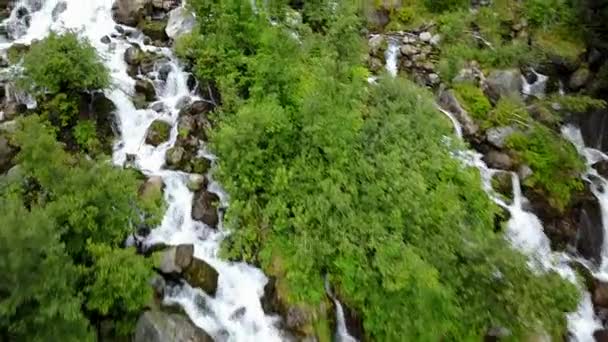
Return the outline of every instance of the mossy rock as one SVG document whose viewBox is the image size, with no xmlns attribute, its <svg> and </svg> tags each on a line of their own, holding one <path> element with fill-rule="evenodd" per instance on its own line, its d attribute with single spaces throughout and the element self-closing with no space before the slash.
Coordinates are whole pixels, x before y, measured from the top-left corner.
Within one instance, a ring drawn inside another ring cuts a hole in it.
<svg viewBox="0 0 608 342">
<path fill-rule="evenodd" d="M 163 42 L 168 40 L 170 38 L 166 34 L 165 29 L 167 25 L 167 20 L 143 20 L 138 24 L 138 28 L 147 36 L 151 38 L 151 39 L 155 41 L 159 41 Z"/>
<path fill-rule="evenodd" d="M 12 44 L 7 51 L 7 57 L 10 64 L 15 64 L 19 62 L 25 54 L 29 51 L 30 47 L 28 45 L 20 44 Z"/>
<path fill-rule="evenodd" d="M 157 146 L 169 140 L 171 127 L 169 123 L 160 120 L 156 120 L 149 126 L 146 138 L 146 143 L 155 146 Z"/>
<path fill-rule="evenodd" d="M 580 65 L 580 58 L 584 53 L 586 48 L 584 40 L 575 38 L 563 33 L 547 31 L 539 31 L 534 34 L 533 39 L 533 46 L 540 51 L 542 51 L 549 62 L 550 62 L 559 68 L 571 72 L 575 71 Z"/>
</svg>

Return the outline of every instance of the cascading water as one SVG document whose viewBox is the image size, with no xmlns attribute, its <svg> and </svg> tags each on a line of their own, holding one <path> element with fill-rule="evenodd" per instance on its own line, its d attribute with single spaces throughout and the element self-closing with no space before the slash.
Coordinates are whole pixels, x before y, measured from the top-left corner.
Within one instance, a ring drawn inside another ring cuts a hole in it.
<svg viewBox="0 0 608 342">
<path fill-rule="evenodd" d="M 122 166 L 129 157 L 134 159 L 134 165 L 146 175 L 162 177 L 165 186 L 164 197 L 169 206 L 160 226 L 152 231 L 145 244 L 163 243 L 168 245 L 195 244 L 195 257 L 206 261 L 219 272 L 218 289 L 214 298 L 200 290 L 185 286 L 168 289 L 167 302 L 181 304 L 194 323 L 218 340 L 239 341 L 281 341 L 284 335 L 276 327 L 279 317 L 265 315 L 260 302 L 267 279 L 261 271 L 247 264 L 228 262 L 218 258 L 219 246 L 226 233 L 220 224 L 217 230 L 208 228 L 202 223 L 192 219 L 191 212 L 193 195 L 186 186 L 190 175 L 181 172 L 164 170 L 165 153 L 175 142 L 177 137 L 178 101 L 185 96 L 190 96 L 194 101 L 198 97 L 189 90 L 187 83 L 188 74 L 182 70 L 170 49 L 145 45 L 142 34 L 133 34 L 126 37 L 117 34 L 116 24 L 112 18 L 112 7 L 114 0 L 48 0 L 44 2 L 33 0 L 21 0 L 15 4 L 13 15 L 5 22 L 14 41 L 0 45 L 4 52 L 12 43 L 29 44 L 34 40 L 43 38 L 53 31 L 73 30 L 89 40 L 110 71 L 113 86 L 105 91 L 105 95 L 115 104 L 117 124 L 120 132 L 120 139 L 114 147 L 113 162 Z M 131 44 L 138 44 L 142 49 L 163 55 L 169 62 L 171 69 L 166 82 L 155 82 L 156 94 L 167 110 L 161 113 L 148 109 L 136 109 L 131 97 L 134 93 L 135 80 L 127 74 L 127 66 L 123 56 Z M 154 120 L 163 120 L 172 125 L 170 140 L 156 147 L 145 144 L 146 130 Z M 211 181 L 209 190 L 218 194 L 223 205 L 227 205 L 228 199 L 217 183 Z M 113 37 L 108 45 L 101 42 L 101 37 Z M 134 30 L 125 26 L 124 30 Z"/>
</svg>

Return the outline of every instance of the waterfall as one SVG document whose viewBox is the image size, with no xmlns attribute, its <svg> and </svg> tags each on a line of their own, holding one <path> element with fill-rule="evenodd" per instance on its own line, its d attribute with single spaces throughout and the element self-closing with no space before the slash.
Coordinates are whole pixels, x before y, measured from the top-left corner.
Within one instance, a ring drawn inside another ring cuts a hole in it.
<svg viewBox="0 0 608 342">
<path fill-rule="evenodd" d="M 336 325 L 335 342 L 356 342 L 357 340 L 349 334 L 347 328 L 343 308 L 339 300 L 335 296 L 332 291 L 327 276 L 325 278 L 325 288 L 327 295 L 331 298 L 334 303 L 336 314 Z"/>
<path fill-rule="evenodd" d="M 114 147 L 112 159 L 116 165 L 123 165 L 128 156 L 135 157 L 134 165 L 147 176 L 161 176 L 165 185 L 164 197 L 169 207 L 161 223 L 148 237 L 147 244 L 163 243 L 167 245 L 191 244 L 195 246 L 195 257 L 204 260 L 219 272 L 218 287 L 215 298 L 200 290 L 186 286 L 168 289 L 166 302 L 180 304 L 195 324 L 202 328 L 218 340 L 241 341 L 280 341 L 284 337 L 277 327 L 278 317 L 265 315 L 260 302 L 267 279 L 261 270 L 244 263 L 230 262 L 218 258 L 220 243 L 227 234 L 220 223 L 216 231 L 192 219 L 191 212 L 193 193 L 187 188 L 188 174 L 163 169 L 166 151 L 175 143 L 177 135 L 178 100 L 189 95 L 194 101 L 199 97 L 187 87 L 188 74 L 183 70 L 171 50 L 144 44 L 143 35 L 136 34 L 123 37 L 116 31 L 121 27 L 112 20 L 112 7 L 114 0 L 66 0 L 67 8 L 61 13 L 53 13 L 60 0 L 46 0 L 39 6 L 31 6 L 41 1 L 33 0 L 21 0 L 16 3 L 15 11 L 27 7 L 27 19 L 15 12 L 4 24 L 11 28 L 14 42 L 0 43 L 0 49 L 6 50 L 13 43 L 28 44 L 37 39 L 42 39 L 52 31 L 63 32 L 70 30 L 89 40 L 111 73 L 112 86 L 103 92 L 116 106 L 115 116 L 120 136 Z M 156 94 L 168 111 L 161 113 L 148 109 L 136 109 L 131 97 L 134 93 L 135 80 L 128 75 L 124 54 L 130 44 L 138 44 L 144 51 L 153 51 L 164 56 L 170 62 L 171 70 L 166 82 L 155 82 Z M 170 140 L 156 147 L 145 144 L 145 138 L 148 127 L 155 120 L 162 120 L 172 125 Z M 211 179 L 209 190 L 218 194 L 223 205 L 228 205 L 229 199 L 218 184 Z M 100 41 L 103 36 L 113 37 L 108 45 Z M 134 30 L 125 26 L 124 30 Z"/>
<path fill-rule="evenodd" d="M 536 215 L 524 209 L 528 200 L 522 194 L 520 181 L 518 175 L 513 172 L 509 172 L 511 177 L 513 198 L 510 204 L 506 202 L 494 191 L 491 181 L 493 176 L 497 173 L 506 171 L 489 168 L 482 159 L 482 154 L 471 150 L 458 150 L 453 152 L 454 157 L 462 161 L 465 165 L 477 168 L 480 173 L 483 188 L 491 199 L 499 206 L 507 210 L 510 214 L 510 218 L 507 223 L 506 237 L 513 247 L 528 256 L 530 269 L 540 271 L 554 271 L 564 278 L 576 284 L 581 293 L 581 300 L 576 311 L 567 314 L 568 326 L 571 342 L 594 342 L 593 332 L 602 328 L 602 324 L 595 315 L 590 295 L 582 285 L 578 283 L 575 272 L 569 265 L 573 258 L 565 253 L 555 252 L 551 250 L 550 242 L 543 229 L 542 223 Z M 440 109 L 452 122 L 457 136 L 462 140 L 462 129 L 460 124 L 451 113 Z M 540 96 L 543 94 L 535 93 L 542 87 L 525 83 L 531 95 Z M 602 205 L 603 216 L 608 220 L 608 195 L 605 195 L 606 199 Z M 602 264 L 606 263 L 608 269 L 608 246 L 605 246 Z M 538 81 L 547 82 L 539 73 Z M 447 138 L 448 144 L 451 139 Z"/>
<path fill-rule="evenodd" d="M 399 49 L 399 45 L 394 38 L 388 38 L 388 47 L 385 53 L 386 63 L 386 69 L 389 74 L 394 77 L 397 75 L 398 69 L 398 61 Z"/>
</svg>

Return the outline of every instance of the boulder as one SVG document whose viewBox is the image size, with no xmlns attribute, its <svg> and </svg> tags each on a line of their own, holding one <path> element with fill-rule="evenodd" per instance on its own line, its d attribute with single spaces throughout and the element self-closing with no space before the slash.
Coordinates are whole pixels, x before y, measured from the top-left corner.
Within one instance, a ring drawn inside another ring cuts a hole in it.
<svg viewBox="0 0 608 342">
<path fill-rule="evenodd" d="M 591 166 L 601 175 L 601 176 L 608 179 L 608 160 L 603 160 L 598 162 L 597 162 Z"/>
<path fill-rule="evenodd" d="M 512 176 L 511 172 L 502 171 L 492 174 L 491 184 L 494 191 L 499 194 L 503 196 L 503 199 L 508 203 L 512 202 L 513 197 Z"/>
<path fill-rule="evenodd" d="M 490 73 L 485 80 L 484 89 L 486 93 L 493 101 L 497 102 L 500 97 L 507 96 L 512 96 L 516 97 L 520 96 L 523 84 L 522 76 L 519 69 L 509 69 L 505 70 L 495 70 Z"/>
<path fill-rule="evenodd" d="M 159 311 L 146 311 L 140 317 L 137 323 L 135 333 L 134 342 L 213 342 L 213 338 L 203 330 L 197 327 L 184 315 L 174 313 L 170 314 Z"/>
<path fill-rule="evenodd" d="M 126 49 L 124 56 L 124 59 L 127 64 L 131 66 L 136 66 L 140 63 L 144 53 L 141 48 L 137 45 L 133 45 Z"/>
<path fill-rule="evenodd" d="M 167 24 L 167 20 L 152 20 L 144 19 L 139 22 L 137 26 L 142 32 L 144 34 L 151 39 L 156 42 L 163 42 L 167 41 L 169 37 L 166 35 L 165 31 Z"/>
<path fill-rule="evenodd" d="M 490 150 L 487 154 L 484 155 L 483 160 L 490 168 L 504 170 L 509 170 L 513 167 L 513 162 L 511 158 L 508 154 L 494 150 Z"/>
<path fill-rule="evenodd" d="M 182 163 L 185 152 L 184 148 L 180 146 L 175 146 L 167 150 L 166 155 L 166 164 L 171 167 L 177 167 Z"/>
<path fill-rule="evenodd" d="M 168 141 L 169 139 L 171 127 L 169 123 L 159 120 L 155 120 L 150 126 L 147 133 L 146 138 L 146 143 L 155 146 L 157 146 L 164 142 Z"/>
<path fill-rule="evenodd" d="M 585 66 L 584 66 L 575 71 L 570 77 L 568 83 L 569 88 L 574 91 L 578 90 L 584 87 L 590 78 L 591 77 L 591 73 L 589 69 Z"/>
<path fill-rule="evenodd" d="M 500 149 L 505 148 L 508 137 L 517 131 L 516 127 L 510 126 L 503 126 L 501 127 L 495 127 L 491 128 L 486 131 L 486 140 L 491 144 L 496 147 Z"/>
<path fill-rule="evenodd" d="M 146 101 L 154 101 L 156 97 L 156 92 L 154 86 L 154 85 L 151 81 L 143 79 L 137 79 L 135 83 L 135 88 L 136 94 L 140 94 L 144 96 Z"/>
<path fill-rule="evenodd" d="M 608 109 L 598 109 L 580 116 L 580 126 L 582 135 L 586 146 L 600 150 L 603 152 L 608 153 L 608 134 L 604 133 L 608 131 Z"/>
<path fill-rule="evenodd" d="M 165 31 L 167 36 L 172 39 L 176 39 L 180 36 L 192 32 L 192 31 L 196 25 L 196 20 L 192 13 L 182 6 L 173 10 L 169 14 L 169 18 L 166 27 Z"/>
<path fill-rule="evenodd" d="M 601 210 L 597 200 L 593 199 L 582 204 L 578 216 L 577 224 L 578 228 L 576 234 L 576 247 L 579 253 L 587 259 L 598 265 L 601 261 L 601 256 L 604 238 L 604 232 L 602 222 Z"/>
<path fill-rule="evenodd" d="M 312 320 L 309 316 L 306 311 L 296 306 L 292 306 L 287 309 L 285 320 L 286 325 L 290 330 L 297 331 L 305 331 L 307 326 L 311 324 Z"/>
<path fill-rule="evenodd" d="M 111 42 L 111 38 L 109 36 L 106 35 L 104 36 L 99 40 L 104 44 L 110 44 Z"/>
<path fill-rule="evenodd" d="M 152 4 L 152 0 L 116 0 L 113 7 L 113 17 L 116 22 L 122 24 L 130 26 L 136 26 L 139 22 L 143 18 L 148 14 Z"/>
<path fill-rule="evenodd" d="M 402 45 L 400 49 L 402 55 L 410 57 L 419 53 L 421 51 L 413 45 L 407 44 L 403 45 Z"/>
<path fill-rule="evenodd" d="M 180 115 L 187 115 L 194 116 L 202 114 L 206 114 L 213 110 L 213 105 L 207 101 L 199 100 L 191 103 L 187 105 L 180 111 Z"/>
<path fill-rule="evenodd" d="M 429 32 L 426 31 L 419 34 L 419 39 L 423 42 L 430 42 L 433 36 L 431 36 L 433 35 Z"/>
<path fill-rule="evenodd" d="M 594 286 L 592 294 L 592 300 L 595 306 L 603 307 L 604 308 L 608 307 L 608 283 L 597 280 L 596 279 Z"/>
<path fill-rule="evenodd" d="M 194 245 L 180 245 L 169 249 L 165 251 L 159 268 L 162 273 L 169 275 L 180 275 L 192 286 L 201 289 L 211 296 L 216 296 L 219 273 L 213 267 L 206 262 L 194 257 Z"/>
<path fill-rule="evenodd" d="M 201 221 L 211 228 L 217 228 L 218 222 L 219 224 L 218 208 L 220 200 L 216 194 L 203 190 L 195 193 L 194 196 L 192 208 L 192 217 L 196 220 Z"/>
<path fill-rule="evenodd" d="M 438 98 L 439 105 L 444 109 L 452 113 L 462 126 L 463 133 L 468 136 L 474 136 L 478 132 L 479 128 L 474 121 L 465 110 L 461 106 L 452 90 L 440 90 Z"/>
<path fill-rule="evenodd" d="M 167 63 L 168 64 L 163 64 L 159 69 L 158 71 L 159 77 L 162 81 L 166 81 L 168 78 L 169 73 L 173 70 L 172 69 L 171 65 Z"/>
<path fill-rule="evenodd" d="M 149 199 L 157 197 L 162 196 L 162 192 L 164 184 L 162 178 L 159 176 L 154 176 L 149 178 L 146 182 L 141 185 L 138 192 L 140 198 L 145 199 Z"/>
<path fill-rule="evenodd" d="M 195 192 L 205 188 L 208 186 L 208 181 L 206 177 L 202 175 L 196 174 L 190 174 L 188 179 L 187 186 L 189 190 Z"/>
<path fill-rule="evenodd" d="M 368 41 L 368 47 L 371 55 L 376 56 L 382 56 L 386 47 L 387 44 L 383 35 L 377 34 L 375 34 L 370 37 Z"/>
<path fill-rule="evenodd" d="M 606 329 L 600 329 L 602 330 L 598 330 L 593 333 L 593 336 L 596 342 L 608 342 L 608 330 Z"/>
</svg>

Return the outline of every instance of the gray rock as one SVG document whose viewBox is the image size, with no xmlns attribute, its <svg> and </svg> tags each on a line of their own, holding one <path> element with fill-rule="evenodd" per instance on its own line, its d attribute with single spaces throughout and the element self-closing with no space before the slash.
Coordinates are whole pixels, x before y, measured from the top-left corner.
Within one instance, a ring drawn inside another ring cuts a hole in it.
<svg viewBox="0 0 608 342">
<path fill-rule="evenodd" d="M 191 99 L 190 96 L 186 95 L 185 95 L 178 100 L 176 104 L 176 109 L 180 110 L 191 103 Z"/>
<path fill-rule="evenodd" d="M 180 146 L 175 146 L 166 151 L 166 162 L 169 166 L 173 166 L 174 167 L 179 166 L 182 162 L 185 152 L 184 148 Z"/>
<path fill-rule="evenodd" d="M 67 9 L 67 2 L 65 1 L 61 1 L 57 3 L 52 11 L 52 17 L 54 21 L 57 21 L 58 17 Z"/>
<path fill-rule="evenodd" d="M 171 65 L 167 63 L 168 64 L 164 64 L 158 69 L 159 79 L 166 81 L 168 78 L 169 73 L 173 70 L 172 69 Z"/>
<path fill-rule="evenodd" d="M 507 138 L 518 130 L 512 126 L 503 126 L 501 127 L 495 127 L 491 128 L 486 131 L 486 140 L 491 144 L 496 147 L 501 149 L 506 146 L 506 142 Z"/>
<path fill-rule="evenodd" d="M 186 316 L 178 314 L 170 314 L 159 311 L 147 311 L 140 316 L 137 323 L 135 333 L 134 342 L 213 342 L 212 337 L 203 330 L 195 326 Z"/>
<path fill-rule="evenodd" d="M 187 186 L 189 190 L 195 192 L 207 187 L 208 183 L 208 181 L 206 177 L 202 175 L 196 174 L 190 174 L 188 179 Z"/>
<path fill-rule="evenodd" d="M 525 165 L 521 165 L 517 171 L 518 177 L 519 177 L 521 181 L 523 181 L 532 175 L 533 173 L 532 169 L 527 165 L 523 164 Z"/>
<path fill-rule="evenodd" d="M 368 41 L 369 50 L 372 55 L 378 56 L 382 54 L 386 44 L 384 36 L 380 35 L 372 35 Z"/>
<path fill-rule="evenodd" d="M 492 100 L 497 101 L 500 97 L 507 96 L 521 96 L 521 92 L 523 83 L 521 72 L 517 69 L 508 69 L 506 70 L 493 70 L 488 76 L 485 81 L 485 89 L 487 94 Z"/>
<path fill-rule="evenodd" d="M 146 16 L 148 10 L 152 4 L 152 0 L 116 0 L 113 7 L 113 16 L 115 21 L 121 24 L 132 26 L 136 26 L 142 18 Z"/>
<path fill-rule="evenodd" d="M 577 70 L 570 76 L 568 84 L 570 89 L 573 90 L 578 90 L 584 87 L 590 78 L 591 74 L 589 69 L 586 67 L 582 67 Z"/>
<path fill-rule="evenodd" d="M 429 32 L 425 32 L 427 31 L 420 33 L 419 37 L 421 41 L 426 42 L 430 42 L 432 38 L 432 34 Z"/>
<path fill-rule="evenodd" d="M 202 191 L 198 191 L 194 196 L 192 210 L 192 216 L 194 220 L 201 221 L 211 228 L 216 228 L 219 222 L 219 218 L 217 210 L 220 200 L 216 194 L 204 190 Z"/>
<path fill-rule="evenodd" d="M 103 36 L 100 40 L 103 44 L 110 44 L 111 42 L 111 41 L 110 37 L 106 35 L 107 36 Z"/>
<path fill-rule="evenodd" d="M 468 113 L 462 108 L 452 90 L 440 90 L 438 98 L 438 101 L 441 107 L 446 110 L 453 114 L 456 119 L 458 120 L 462 127 L 463 133 L 468 136 L 473 136 L 478 132 L 479 128 L 475 123 Z"/>
<path fill-rule="evenodd" d="M 136 66 L 140 63 L 141 57 L 143 52 L 139 46 L 133 45 L 132 44 L 125 52 L 124 59 L 127 64 L 132 66 Z"/>
<path fill-rule="evenodd" d="M 165 29 L 166 35 L 172 39 L 176 39 L 180 36 L 192 32 L 192 31 L 196 25 L 196 20 L 192 13 L 182 6 L 173 10 L 169 13 L 169 17 L 167 25 Z"/>
<path fill-rule="evenodd" d="M 504 170 L 509 170 L 513 167 L 513 162 L 509 155 L 505 153 L 493 150 L 484 155 L 483 160 L 490 168 Z"/>
<path fill-rule="evenodd" d="M 401 49 L 401 54 L 405 56 L 409 56 L 410 57 L 419 53 L 419 48 L 418 50 L 415 46 L 408 44 L 404 44 L 406 45 L 401 46 L 400 51 Z"/>
<path fill-rule="evenodd" d="M 440 78 L 438 74 L 434 73 L 431 73 L 427 75 L 428 83 L 431 85 L 436 85 L 440 83 Z"/>
<path fill-rule="evenodd" d="M 190 244 L 188 245 L 180 245 L 169 249 L 164 252 L 162 260 L 159 269 L 164 274 L 182 275 L 187 282 L 192 286 L 201 289 L 211 296 L 215 296 L 217 289 L 217 285 L 219 274 L 214 268 L 204 261 L 194 257 L 194 246 Z"/>
<path fill-rule="evenodd" d="M 441 36 L 439 34 L 434 34 L 430 40 L 430 43 L 434 46 L 438 46 L 441 41 Z"/>
<path fill-rule="evenodd" d="M 160 102 L 156 102 L 151 105 L 150 108 L 151 109 L 159 113 L 165 112 L 167 108 L 163 102 L 159 101 Z"/>
<path fill-rule="evenodd" d="M 135 89 L 136 93 L 141 94 L 145 96 L 146 101 L 151 101 L 155 100 L 156 96 L 156 92 L 154 86 L 154 85 L 151 81 L 142 79 L 137 79 L 135 85 Z"/>
</svg>

